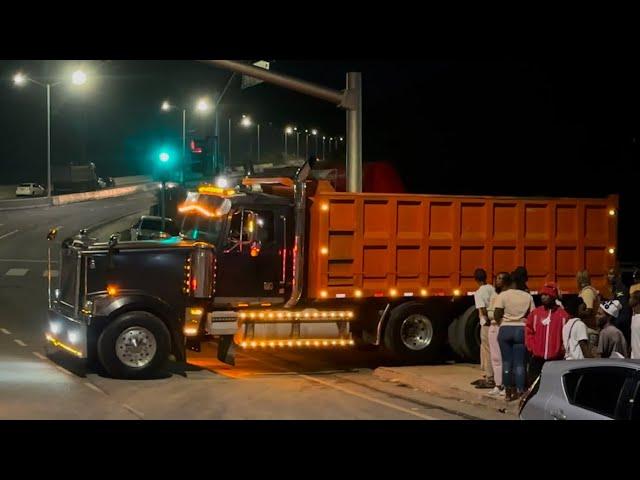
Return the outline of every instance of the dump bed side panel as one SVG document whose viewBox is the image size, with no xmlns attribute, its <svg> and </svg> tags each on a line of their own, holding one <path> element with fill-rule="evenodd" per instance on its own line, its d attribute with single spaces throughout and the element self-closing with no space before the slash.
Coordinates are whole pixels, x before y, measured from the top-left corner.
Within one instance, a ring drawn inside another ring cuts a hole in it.
<svg viewBox="0 0 640 480">
<path fill-rule="evenodd" d="M 485 268 L 491 279 L 499 271 L 512 271 L 516 266 L 525 265 L 529 273 L 529 288 L 534 291 L 539 290 L 545 281 L 557 281 L 563 292 L 576 292 L 575 274 L 585 267 L 590 273 L 595 287 L 602 291 L 606 288 L 606 270 L 616 262 L 618 196 L 596 199 L 561 198 L 555 199 L 531 198 L 443 196 L 392 194 L 321 193 L 312 198 L 309 231 L 308 292 L 309 298 L 355 297 L 359 290 L 363 297 L 403 295 L 453 295 L 457 289 L 462 296 L 477 289 L 472 274 L 477 267 Z"/>
</svg>

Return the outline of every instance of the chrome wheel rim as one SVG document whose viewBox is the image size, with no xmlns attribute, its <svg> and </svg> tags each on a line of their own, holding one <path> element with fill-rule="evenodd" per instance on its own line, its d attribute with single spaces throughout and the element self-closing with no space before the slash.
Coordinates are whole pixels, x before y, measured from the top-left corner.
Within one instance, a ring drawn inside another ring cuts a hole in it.
<svg viewBox="0 0 640 480">
<path fill-rule="evenodd" d="M 136 368 L 144 367 L 150 363 L 155 356 L 157 349 L 157 343 L 154 335 L 144 327 L 136 326 L 125 329 L 119 336 L 115 344 L 117 358 L 125 365 L 129 367 Z"/>
<path fill-rule="evenodd" d="M 405 319 L 401 325 L 400 334 L 401 340 L 405 346 L 411 350 L 417 351 L 422 350 L 430 344 L 433 338 L 433 327 L 431 322 L 428 317 L 420 314 L 412 314 Z"/>
</svg>

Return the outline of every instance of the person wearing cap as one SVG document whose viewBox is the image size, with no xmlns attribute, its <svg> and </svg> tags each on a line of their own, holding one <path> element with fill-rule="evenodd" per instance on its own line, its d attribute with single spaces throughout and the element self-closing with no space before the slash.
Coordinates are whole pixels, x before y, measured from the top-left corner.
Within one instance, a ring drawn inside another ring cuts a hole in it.
<svg viewBox="0 0 640 480">
<path fill-rule="evenodd" d="M 525 344 L 531 356 L 529 374 L 533 382 L 540 374 L 544 363 L 549 360 L 563 360 L 565 355 L 562 331 L 569 317 L 566 311 L 556 303 L 558 296 L 558 289 L 556 283 L 546 283 L 540 291 L 542 305 L 532 310 L 527 318 L 525 332 Z"/>
<path fill-rule="evenodd" d="M 597 316 L 598 326 L 601 328 L 598 343 L 598 353 L 601 358 L 609 358 L 613 356 L 628 358 L 629 356 L 627 343 L 621 331 L 615 326 L 615 322 L 619 315 L 622 309 L 622 304 L 617 300 L 611 300 L 601 303 Z"/>
</svg>

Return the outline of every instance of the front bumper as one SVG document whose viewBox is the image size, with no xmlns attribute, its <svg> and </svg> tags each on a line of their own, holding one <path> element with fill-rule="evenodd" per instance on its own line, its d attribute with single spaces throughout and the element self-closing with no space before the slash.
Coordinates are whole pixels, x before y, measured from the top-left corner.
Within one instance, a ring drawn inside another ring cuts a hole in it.
<svg viewBox="0 0 640 480">
<path fill-rule="evenodd" d="M 48 313 L 48 323 L 46 337 L 49 344 L 78 358 L 86 359 L 88 350 L 87 343 L 87 326 L 80 321 L 66 316 L 55 310 L 49 308 Z"/>
</svg>

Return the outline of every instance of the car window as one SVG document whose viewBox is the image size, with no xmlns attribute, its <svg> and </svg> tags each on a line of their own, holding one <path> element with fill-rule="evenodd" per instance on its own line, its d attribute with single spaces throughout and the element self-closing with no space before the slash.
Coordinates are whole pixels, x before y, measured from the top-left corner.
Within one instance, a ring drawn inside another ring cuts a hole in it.
<svg viewBox="0 0 640 480">
<path fill-rule="evenodd" d="M 28 187 L 32 186 L 28 183 L 24 183 L 19 185 L 21 187 Z"/>
<path fill-rule="evenodd" d="M 626 381 L 632 377 L 635 371 L 624 367 L 600 367 L 602 368 L 578 369 L 563 375 L 563 381 L 568 401 L 573 405 L 586 409 L 611 418 L 615 418 L 618 405 Z"/>
<path fill-rule="evenodd" d="M 631 398 L 633 399 L 633 402 L 630 415 L 630 420 L 640 420 L 640 378 L 636 383 L 635 387 L 635 391 Z"/>
<path fill-rule="evenodd" d="M 162 227 L 161 220 L 157 219 L 143 219 L 141 228 L 147 230 L 161 231 Z"/>
<path fill-rule="evenodd" d="M 272 211 L 256 211 L 258 218 L 257 220 L 258 224 L 258 231 L 257 240 L 261 242 L 263 245 L 274 241 L 274 216 Z"/>
</svg>

